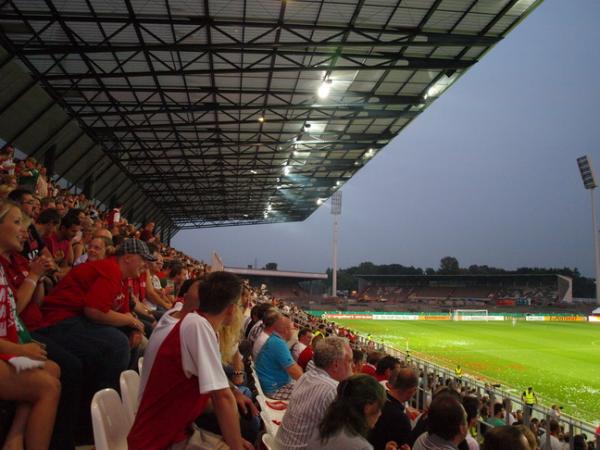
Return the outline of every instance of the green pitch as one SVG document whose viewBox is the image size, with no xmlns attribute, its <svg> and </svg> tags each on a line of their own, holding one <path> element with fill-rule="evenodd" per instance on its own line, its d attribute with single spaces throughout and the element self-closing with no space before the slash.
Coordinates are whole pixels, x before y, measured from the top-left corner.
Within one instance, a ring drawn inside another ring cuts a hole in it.
<svg viewBox="0 0 600 450">
<path fill-rule="evenodd" d="M 587 323 L 533 322 L 520 321 L 514 328 L 510 322 L 464 322 L 380 321 L 351 319 L 336 321 L 342 325 L 365 334 L 371 333 L 374 339 L 405 351 L 407 340 L 412 353 L 434 361 L 453 369 L 457 364 L 461 364 L 465 373 L 500 382 L 504 386 L 520 391 L 529 386 L 533 387 L 542 403 L 548 405 L 555 403 L 563 406 L 566 413 L 596 423 L 600 422 L 600 324 Z"/>
</svg>

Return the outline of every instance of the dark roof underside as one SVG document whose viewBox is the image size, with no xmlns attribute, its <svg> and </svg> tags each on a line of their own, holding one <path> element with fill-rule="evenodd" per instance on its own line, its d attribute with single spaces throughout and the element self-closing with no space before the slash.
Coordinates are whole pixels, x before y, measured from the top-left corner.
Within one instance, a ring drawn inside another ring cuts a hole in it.
<svg viewBox="0 0 600 450">
<path fill-rule="evenodd" d="M 540 3 L 536 0 L 313 0 L 238 0 L 162 1 L 135 0 L 0 0 L 0 44 L 6 49 L 0 71 L 16 61 L 31 77 L 21 88 L 43 87 L 52 105 L 38 104 L 39 114 L 33 114 L 43 144 L 27 144 L 23 127 L 0 127 L 1 138 L 39 156 L 61 135 L 60 122 L 40 128 L 55 105 L 73 122 L 97 150 L 97 157 L 86 156 L 87 146 L 76 140 L 61 152 L 70 161 L 83 154 L 63 175 L 78 186 L 89 172 L 99 178 L 110 169 L 116 172 L 98 183 L 103 197 L 125 196 L 139 216 L 153 214 L 172 233 L 185 228 L 304 220 L 386 145 L 448 87 Z M 25 93 L 11 91 L 0 96 L 0 114 L 9 113 L 14 102 L 23 101 Z M 316 93 L 324 80 L 331 80 L 329 97 L 321 98 Z"/>
</svg>

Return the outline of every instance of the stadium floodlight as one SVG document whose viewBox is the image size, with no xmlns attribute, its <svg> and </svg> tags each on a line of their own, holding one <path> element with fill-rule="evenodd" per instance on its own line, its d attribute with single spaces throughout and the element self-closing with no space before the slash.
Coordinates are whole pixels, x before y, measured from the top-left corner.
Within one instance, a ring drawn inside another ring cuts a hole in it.
<svg viewBox="0 0 600 450">
<path fill-rule="evenodd" d="M 591 165 L 591 159 L 586 155 L 581 157 L 577 158 L 577 162 L 585 189 L 593 189 L 597 187 L 597 183 L 596 181 L 595 174 Z"/>
<path fill-rule="evenodd" d="M 337 255 L 338 233 L 338 219 L 341 214 L 342 200 L 342 191 L 337 191 L 332 195 L 331 208 L 331 213 L 334 217 L 333 232 L 333 257 L 332 280 L 332 296 L 337 298 Z"/>
<path fill-rule="evenodd" d="M 600 305 L 600 251 L 598 239 L 598 231 L 596 213 L 596 207 L 594 191 L 597 186 L 595 174 L 591 162 L 591 158 L 585 154 L 584 156 L 577 158 L 577 162 L 585 189 L 590 190 L 592 209 L 592 216 L 593 234 L 596 269 L 596 302 Z"/>
<path fill-rule="evenodd" d="M 287 175 L 285 176 L 289 175 L 290 171 L 290 167 L 286 165 L 284 168 L 284 175 Z"/>
</svg>

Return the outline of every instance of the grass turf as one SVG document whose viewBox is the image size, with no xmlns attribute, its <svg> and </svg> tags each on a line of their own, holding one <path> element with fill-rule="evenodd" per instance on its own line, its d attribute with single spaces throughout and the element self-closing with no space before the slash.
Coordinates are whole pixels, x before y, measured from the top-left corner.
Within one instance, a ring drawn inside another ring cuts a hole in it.
<svg viewBox="0 0 600 450">
<path fill-rule="evenodd" d="M 555 403 L 563 406 L 566 413 L 595 423 L 600 422 L 600 325 L 591 323 L 531 322 L 520 321 L 514 328 L 511 322 L 459 322 L 381 321 L 352 319 L 335 321 L 362 334 L 371 333 L 375 339 L 401 350 L 405 350 L 407 339 L 411 353 L 439 363 L 452 369 L 460 363 L 465 373 L 499 382 L 520 392 L 528 386 L 532 386 L 540 402 L 546 405 Z"/>
</svg>

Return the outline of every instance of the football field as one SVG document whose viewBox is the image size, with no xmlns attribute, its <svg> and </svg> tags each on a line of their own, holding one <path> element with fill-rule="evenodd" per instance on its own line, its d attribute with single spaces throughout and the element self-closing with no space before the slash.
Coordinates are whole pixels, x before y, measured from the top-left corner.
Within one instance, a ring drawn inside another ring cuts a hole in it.
<svg viewBox="0 0 600 450">
<path fill-rule="evenodd" d="M 412 353 L 453 369 L 457 364 L 461 364 L 465 373 L 498 382 L 519 392 L 531 385 L 537 393 L 539 402 L 549 406 L 554 403 L 564 406 L 564 412 L 595 423 L 600 422 L 600 324 L 587 323 L 539 322 L 519 321 L 514 328 L 510 322 L 401 321 L 349 319 L 335 321 L 362 334 L 372 333 L 374 339 L 405 351 L 407 343 Z"/>
</svg>

